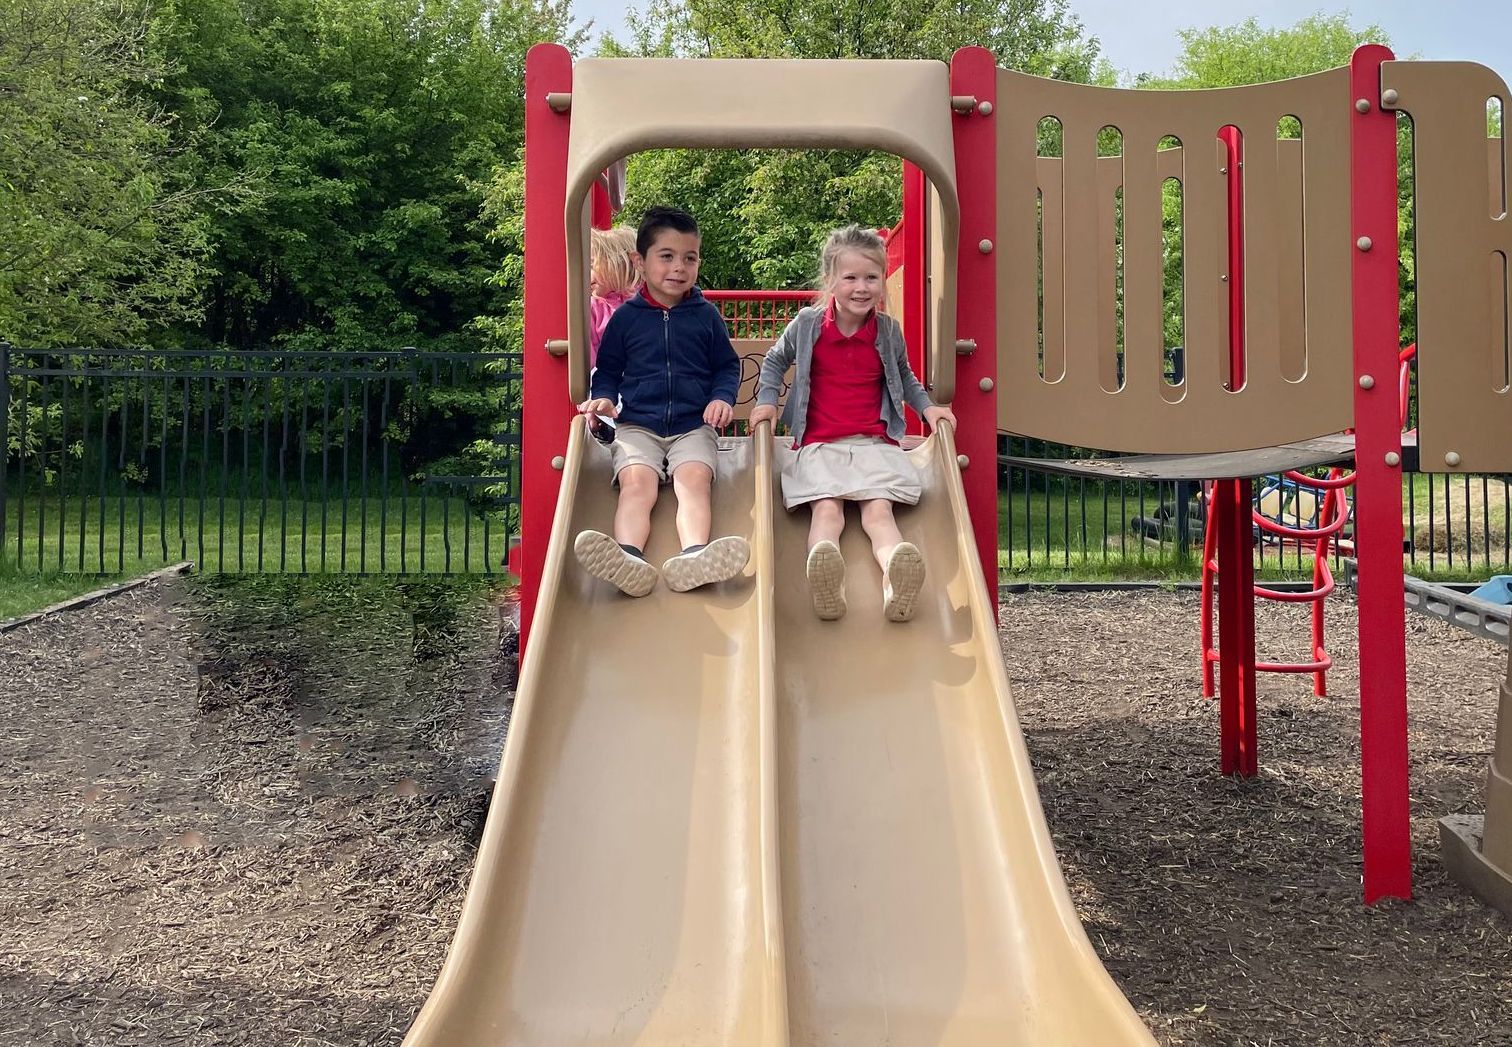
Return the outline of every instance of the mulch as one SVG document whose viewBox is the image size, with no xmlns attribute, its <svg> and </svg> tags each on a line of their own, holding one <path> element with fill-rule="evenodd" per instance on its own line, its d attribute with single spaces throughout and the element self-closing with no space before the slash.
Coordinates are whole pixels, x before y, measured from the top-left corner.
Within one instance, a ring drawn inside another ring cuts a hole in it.
<svg viewBox="0 0 1512 1047">
<path fill-rule="evenodd" d="M 397 1044 L 434 981 L 458 915 L 512 702 L 512 638 L 500 598 L 439 583 L 168 578 L 81 610 L 31 623 L 0 638 L 0 766 L 0 1044 Z M 1437 861 L 1437 817 L 1479 811 L 1505 651 L 1429 618 L 1408 618 L 1416 900 L 1360 904 L 1359 774 L 1353 609 L 1346 598 L 1330 605 L 1333 698 L 1314 698 L 1306 678 L 1260 678 L 1260 775 L 1242 782 L 1217 774 L 1217 707 L 1199 694 L 1193 593 L 1018 594 L 1004 599 L 1001 639 L 1052 835 L 1091 942 L 1163 1045 L 1512 1044 L 1512 925 L 1446 877 Z M 1258 630 L 1262 657 L 1298 656 L 1306 647 L 1305 611 L 1265 605 Z"/>
</svg>

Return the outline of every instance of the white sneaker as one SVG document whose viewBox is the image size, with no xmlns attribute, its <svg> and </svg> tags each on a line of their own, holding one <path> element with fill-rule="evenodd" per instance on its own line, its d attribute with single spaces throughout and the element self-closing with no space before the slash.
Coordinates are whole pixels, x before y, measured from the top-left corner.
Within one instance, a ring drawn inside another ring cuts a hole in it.
<svg viewBox="0 0 1512 1047">
<path fill-rule="evenodd" d="M 677 555 L 665 561 L 661 569 L 669 589 L 681 592 L 733 578 L 741 572 L 749 561 L 750 551 L 747 541 L 739 536 L 727 536 L 713 540 L 696 551 Z"/>
<path fill-rule="evenodd" d="M 912 618 L 916 609 L 917 599 L 925 577 L 925 566 L 921 552 L 911 543 L 903 542 L 894 547 L 889 556 L 883 582 L 884 614 L 889 621 L 906 622 Z"/>
<path fill-rule="evenodd" d="M 845 563 L 837 544 L 828 540 L 821 540 L 815 544 L 808 554 L 806 565 L 806 575 L 816 615 L 822 620 L 831 621 L 843 617 L 847 608 L 845 593 Z"/>
<path fill-rule="evenodd" d="M 650 593 L 655 586 L 658 576 L 656 569 L 645 560 L 626 551 L 609 535 L 592 530 L 584 530 L 577 535 L 574 544 L 574 552 L 582 568 L 591 576 L 610 583 L 628 596 L 642 597 Z"/>
</svg>

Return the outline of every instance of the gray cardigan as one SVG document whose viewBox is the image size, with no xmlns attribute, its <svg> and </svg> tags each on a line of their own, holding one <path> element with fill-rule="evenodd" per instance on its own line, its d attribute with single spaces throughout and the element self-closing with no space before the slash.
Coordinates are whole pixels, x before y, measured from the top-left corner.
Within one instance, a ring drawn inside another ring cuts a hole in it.
<svg viewBox="0 0 1512 1047">
<path fill-rule="evenodd" d="M 796 443 L 801 443 L 807 417 L 812 356 L 825 316 L 825 308 L 811 306 L 803 309 L 789 322 L 772 348 L 766 353 L 761 369 L 756 401 L 758 406 L 778 404 L 784 377 L 796 360 L 796 372 L 781 418 Z M 878 312 L 877 316 L 877 348 L 882 362 L 885 382 L 880 404 L 880 417 L 885 423 L 888 436 L 895 441 L 903 437 L 905 426 L 903 410 L 905 403 L 921 415 L 933 402 L 909 365 L 900 325 L 892 316 Z"/>
</svg>

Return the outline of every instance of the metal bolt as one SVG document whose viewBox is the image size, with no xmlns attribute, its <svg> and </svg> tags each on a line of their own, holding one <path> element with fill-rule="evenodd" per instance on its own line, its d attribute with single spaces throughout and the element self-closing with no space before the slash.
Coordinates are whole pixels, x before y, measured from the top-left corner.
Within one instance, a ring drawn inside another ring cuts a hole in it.
<svg viewBox="0 0 1512 1047">
<path fill-rule="evenodd" d="M 1238 169 L 1244 169 L 1244 161 L 1239 161 L 1237 164 Z"/>
<path fill-rule="evenodd" d="M 558 113 L 564 113 L 570 110 L 572 96 L 570 92 L 549 92 L 546 96 L 546 102 L 549 108 Z"/>
<path fill-rule="evenodd" d="M 983 254 L 988 254 L 992 252 L 994 246 L 992 241 L 985 238 L 980 240 L 978 245 L 979 251 Z"/>
<path fill-rule="evenodd" d="M 1394 452 L 1387 452 L 1384 457 L 1385 462 L 1388 466 L 1395 467 L 1400 464 L 1400 454 Z"/>
<path fill-rule="evenodd" d="M 1366 236 L 1362 236 L 1357 239 L 1356 244 L 1357 248 L 1362 252 L 1371 250 L 1373 243 L 1370 237 Z"/>
<path fill-rule="evenodd" d="M 1358 98 L 1355 103 L 1355 109 L 1360 113 L 1369 113 L 1371 106 L 1370 100 L 1364 98 Z"/>
<path fill-rule="evenodd" d="M 1222 166 L 1224 167 L 1220 167 L 1220 174 L 1227 174 L 1228 170 L 1227 166 Z"/>
<path fill-rule="evenodd" d="M 1368 390 L 1373 389 L 1375 385 L 1375 380 L 1372 375 L 1361 375 L 1358 380 L 1358 384 L 1361 389 Z"/>
<path fill-rule="evenodd" d="M 990 392 L 994 387 L 993 379 L 984 377 L 979 382 L 979 387 L 982 392 Z"/>
<path fill-rule="evenodd" d="M 1458 452 L 1450 451 L 1445 454 L 1445 463 L 1451 467 L 1456 467 L 1460 465 L 1462 460 L 1461 456 Z"/>
<path fill-rule="evenodd" d="M 1399 93 L 1394 89 L 1386 89 L 1382 94 L 1381 98 L 1384 105 L 1396 105 L 1399 99 Z"/>
<path fill-rule="evenodd" d="M 1226 282 L 1228 279 L 1228 275 L 1223 273 L 1220 277 L 1220 280 Z"/>
<path fill-rule="evenodd" d="M 957 459 L 957 464 L 960 469 L 966 469 L 970 464 L 968 455 L 962 454 L 958 454 Z"/>
<path fill-rule="evenodd" d="M 565 467 L 565 460 L 564 456 L 558 455 L 551 458 L 551 467 L 555 470 L 562 471 Z"/>
<path fill-rule="evenodd" d="M 992 101 L 983 101 L 979 103 L 977 108 L 979 113 L 984 116 L 990 116 L 994 108 Z"/>
</svg>

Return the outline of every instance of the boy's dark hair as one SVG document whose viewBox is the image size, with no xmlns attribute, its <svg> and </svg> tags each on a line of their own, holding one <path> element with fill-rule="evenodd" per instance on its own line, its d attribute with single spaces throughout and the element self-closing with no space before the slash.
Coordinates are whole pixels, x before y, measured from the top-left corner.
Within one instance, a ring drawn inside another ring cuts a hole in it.
<svg viewBox="0 0 1512 1047">
<path fill-rule="evenodd" d="M 652 247 L 658 233 L 667 230 L 699 236 L 700 232 L 696 219 L 689 213 L 678 208 L 655 206 L 646 210 L 637 231 L 636 250 L 643 258 Z"/>
</svg>

